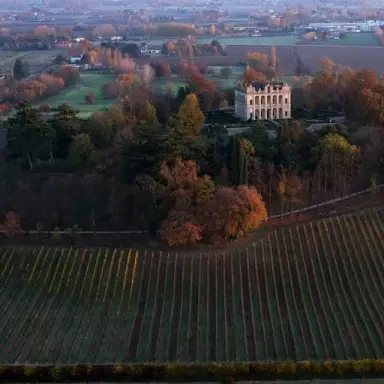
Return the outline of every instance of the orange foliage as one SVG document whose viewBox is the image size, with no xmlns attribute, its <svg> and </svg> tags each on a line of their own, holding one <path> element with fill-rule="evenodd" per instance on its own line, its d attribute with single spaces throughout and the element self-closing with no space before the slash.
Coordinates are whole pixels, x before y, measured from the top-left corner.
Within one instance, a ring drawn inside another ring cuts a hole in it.
<svg viewBox="0 0 384 384">
<path fill-rule="evenodd" d="M 245 70 L 242 80 L 243 80 L 244 84 L 249 85 L 254 81 L 266 81 L 267 79 L 265 75 L 263 73 L 259 72 L 252 68 L 249 68 Z"/>
<path fill-rule="evenodd" d="M 94 33 L 103 37 L 111 37 L 115 35 L 116 34 L 116 30 L 115 27 L 110 24 L 103 24 L 105 25 L 97 26 L 94 31 Z"/>
<path fill-rule="evenodd" d="M 4 225 L 2 226 L 2 230 L 3 230 L 6 236 L 11 237 L 21 231 L 22 231 L 22 228 L 21 228 L 19 216 L 15 213 L 11 211 L 7 213 Z"/>
<path fill-rule="evenodd" d="M 205 231 L 207 236 L 211 241 L 216 242 L 244 236 L 247 233 L 255 230 L 263 223 L 267 221 L 267 212 L 264 202 L 262 198 L 254 187 L 241 186 L 235 189 L 233 188 L 219 188 L 214 196 L 207 205 L 205 209 Z"/>
<path fill-rule="evenodd" d="M 199 177 L 196 163 L 192 161 L 187 161 L 177 158 L 173 167 L 169 167 L 165 162 L 161 165 L 160 176 L 166 183 L 163 193 L 172 205 L 167 217 L 161 224 L 160 235 L 171 246 L 197 242 L 203 239 L 216 242 L 240 237 L 247 233 L 255 230 L 267 220 L 267 213 L 263 199 L 254 187 L 242 186 L 235 188 L 218 188 L 215 192 L 215 187 L 211 179 L 207 176 Z"/>
<path fill-rule="evenodd" d="M 257 71 L 263 71 L 267 68 L 268 64 L 268 58 L 267 54 L 256 52 L 249 52 L 247 55 L 247 63 L 253 68 Z"/>
<path fill-rule="evenodd" d="M 162 164 L 160 170 L 160 175 L 167 183 L 169 189 L 172 190 L 183 187 L 192 185 L 197 182 L 198 178 L 198 169 L 196 163 L 193 161 L 185 161 L 181 158 L 177 157 L 173 166 L 174 167 L 169 167 L 164 161 Z"/>
<path fill-rule="evenodd" d="M 36 37 L 41 38 L 45 38 L 50 36 L 54 36 L 56 33 L 55 28 L 46 26 L 47 25 L 42 25 L 44 26 L 39 26 L 35 28 L 33 32 Z"/>
<path fill-rule="evenodd" d="M 191 219 L 190 214 L 186 212 L 179 211 L 173 208 L 166 219 L 161 223 L 160 232 L 161 237 L 166 240 L 169 246 L 177 246 L 196 243 L 202 239 L 202 227 L 190 221 Z"/>
</svg>

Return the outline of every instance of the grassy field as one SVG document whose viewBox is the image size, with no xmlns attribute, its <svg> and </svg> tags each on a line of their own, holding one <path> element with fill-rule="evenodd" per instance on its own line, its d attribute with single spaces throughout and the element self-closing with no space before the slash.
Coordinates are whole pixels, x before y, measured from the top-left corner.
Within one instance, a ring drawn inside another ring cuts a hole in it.
<svg viewBox="0 0 384 384">
<path fill-rule="evenodd" d="M 230 76 L 226 77 L 221 76 L 220 71 L 223 66 L 209 66 L 209 68 L 214 70 L 214 74 L 207 74 L 205 75 L 208 79 L 212 81 L 222 88 L 233 88 L 236 82 L 240 75 L 244 72 L 245 68 L 238 66 L 229 66 L 232 72 Z M 152 82 L 152 87 L 157 90 L 164 90 L 168 87 L 171 87 L 176 94 L 178 89 L 181 86 L 185 86 L 185 80 L 181 79 L 178 75 L 173 75 L 168 79 L 157 79 Z M 293 78 L 292 76 L 283 76 L 281 80 L 286 82 L 291 83 Z"/>
<path fill-rule="evenodd" d="M 70 103 L 75 109 L 79 111 L 79 117 L 86 117 L 95 112 L 100 111 L 110 106 L 114 100 L 110 99 L 104 99 L 104 98 L 101 92 L 101 86 L 109 82 L 114 78 L 113 75 L 97 73 L 81 73 L 80 80 L 76 85 L 68 88 L 59 94 L 44 100 L 37 105 L 48 105 L 52 108 L 64 103 Z M 91 105 L 86 103 L 84 97 L 92 91 L 96 97 L 96 103 Z"/>
<path fill-rule="evenodd" d="M 227 253 L 203 252 L 197 254 L 149 252 L 119 249 L 39 248 L 2 248 L 0 258 L 0 306 L 2 310 L 0 321 L 0 363 L 74 363 L 199 361 L 310 360 L 368 358 L 378 358 L 384 355 L 383 317 L 384 263 L 384 209 L 366 211 L 278 229 L 243 251 Z"/>
<path fill-rule="evenodd" d="M 0 71 L 8 71 L 12 69 L 16 59 L 19 58 L 28 62 L 30 69 L 31 75 L 47 67 L 59 53 L 63 53 L 63 50 L 50 50 L 48 51 L 0 51 Z"/>
</svg>

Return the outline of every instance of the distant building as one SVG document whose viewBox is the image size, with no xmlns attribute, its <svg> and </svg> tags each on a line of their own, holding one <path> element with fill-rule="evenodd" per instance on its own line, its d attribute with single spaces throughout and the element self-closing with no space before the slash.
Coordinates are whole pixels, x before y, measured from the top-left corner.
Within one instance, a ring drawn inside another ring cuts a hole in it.
<svg viewBox="0 0 384 384">
<path fill-rule="evenodd" d="M 119 41 L 123 40 L 123 37 L 121 36 L 113 36 L 109 39 L 112 41 Z"/>
<path fill-rule="evenodd" d="M 235 90 L 235 115 L 243 121 L 251 120 L 282 119 L 287 119 L 291 118 L 291 88 L 287 83 L 279 82 L 270 82 L 268 83 L 256 81 L 248 86 L 240 83 Z"/>
<path fill-rule="evenodd" d="M 70 41 L 59 41 L 55 43 L 55 48 L 60 49 L 67 49 L 72 47 L 72 42 Z"/>
</svg>

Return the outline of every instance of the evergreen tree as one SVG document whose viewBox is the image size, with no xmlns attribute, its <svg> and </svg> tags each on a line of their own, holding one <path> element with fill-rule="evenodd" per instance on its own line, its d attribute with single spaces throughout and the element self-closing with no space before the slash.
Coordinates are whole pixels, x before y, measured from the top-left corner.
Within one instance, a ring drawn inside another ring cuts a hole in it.
<svg viewBox="0 0 384 384">
<path fill-rule="evenodd" d="M 20 80 L 29 76 L 29 66 L 27 62 L 23 62 L 19 57 L 18 59 L 16 59 L 13 69 L 13 76 L 18 80 Z"/>
<path fill-rule="evenodd" d="M 242 185 L 248 185 L 248 162 L 247 155 L 241 144 L 241 140 L 238 138 L 233 138 L 230 142 L 230 151 L 229 167 L 231 174 L 231 178 L 233 185 L 237 186 Z"/>
</svg>

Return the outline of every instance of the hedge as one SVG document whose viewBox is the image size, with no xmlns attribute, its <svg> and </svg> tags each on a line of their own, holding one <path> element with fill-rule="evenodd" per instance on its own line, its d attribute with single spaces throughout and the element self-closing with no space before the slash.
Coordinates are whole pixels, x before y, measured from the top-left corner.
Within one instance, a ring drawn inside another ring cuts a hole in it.
<svg viewBox="0 0 384 384">
<path fill-rule="evenodd" d="M 317 378 L 330 379 L 338 379 L 368 377 L 384 377 L 384 360 L 339 360 L 318 362 L 314 361 L 284 362 L 209 363 L 205 364 L 192 363 L 186 364 L 153 364 L 149 363 L 137 364 L 74 365 L 0 365 L 0 382 L 44 382 L 55 381 L 59 382 L 120 381 L 165 381 L 169 382 L 198 381 L 225 381 L 229 378 L 235 380 L 305 380 Z"/>
</svg>

